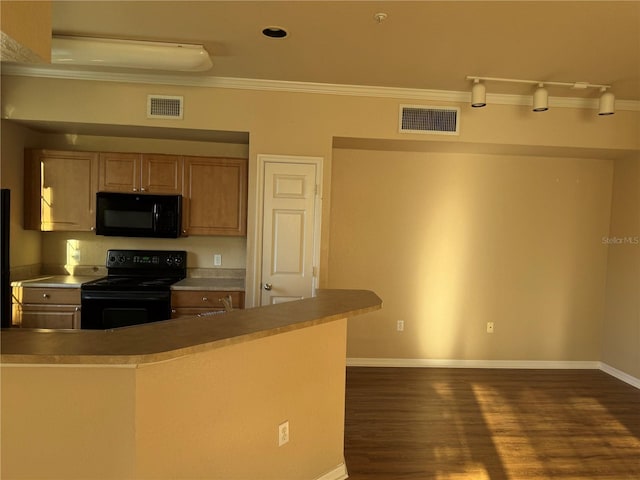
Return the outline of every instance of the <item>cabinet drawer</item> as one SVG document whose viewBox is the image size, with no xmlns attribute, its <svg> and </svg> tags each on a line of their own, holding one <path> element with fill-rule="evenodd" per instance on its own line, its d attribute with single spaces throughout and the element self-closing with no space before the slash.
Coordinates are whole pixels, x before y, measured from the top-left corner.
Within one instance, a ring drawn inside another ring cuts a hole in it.
<svg viewBox="0 0 640 480">
<path fill-rule="evenodd" d="M 27 288 L 23 288 L 21 303 L 26 304 L 40 304 L 63 305 L 80 305 L 81 301 L 79 288 L 44 288 L 31 287 Z"/>
<path fill-rule="evenodd" d="M 177 308 L 172 308 L 172 318 L 176 318 L 197 316 L 200 314 L 207 314 L 213 312 L 220 312 L 221 314 L 226 311 L 222 308 L 206 308 L 184 307 Z M 212 317 L 216 318 L 216 315 L 212 315 Z"/>
<path fill-rule="evenodd" d="M 172 308 L 190 307 L 197 308 L 205 308 L 211 310 L 224 307 L 222 299 L 231 296 L 232 304 L 233 308 L 243 308 L 244 305 L 243 292 L 235 291 L 229 291 L 183 290 L 172 292 Z"/>
</svg>

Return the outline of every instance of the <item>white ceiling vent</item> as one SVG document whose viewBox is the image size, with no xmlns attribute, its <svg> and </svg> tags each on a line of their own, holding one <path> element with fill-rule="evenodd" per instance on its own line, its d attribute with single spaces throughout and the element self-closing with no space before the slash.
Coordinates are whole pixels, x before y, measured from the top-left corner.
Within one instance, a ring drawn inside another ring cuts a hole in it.
<svg viewBox="0 0 640 480">
<path fill-rule="evenodd" d="M 459 135 L 459 121 L 460 109 L 453 107 L 436 107 L 412 105 L 401 105 L 399 118 L 400 128 L 400 132 L 407 133 L 426 133 L 450 135 Z"/>
<path fill-rule="evenodd" d="M 170 119 L 183 119 L 183 96 L 147 95 L 147 118 Z"/>
</svg>

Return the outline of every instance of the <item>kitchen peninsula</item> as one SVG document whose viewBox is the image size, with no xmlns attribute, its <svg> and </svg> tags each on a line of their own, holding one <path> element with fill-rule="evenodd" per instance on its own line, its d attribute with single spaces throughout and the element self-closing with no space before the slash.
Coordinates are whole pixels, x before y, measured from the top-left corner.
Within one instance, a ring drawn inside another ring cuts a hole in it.
<svg viewBox="0 0 640 480">
<path fill-rule="evenodd" d="M 57 331 L 10 329 L 2 331 L 2 478 L 62 478 L 105 479 L 184 478 L 232 479 L 270 478 L 287 479 L 346 478 L 343 456 L 346 336 L 347 318 L 381 308 L 381 301 L 373 292 L 350 290 L 319 291 L 317 297 L 287 303 L 230 312 L 212 317 L 191 317 L 104 331 Z M 278 447 L 278 426 L 289 421 L 290 442 Z"/>
</svg>

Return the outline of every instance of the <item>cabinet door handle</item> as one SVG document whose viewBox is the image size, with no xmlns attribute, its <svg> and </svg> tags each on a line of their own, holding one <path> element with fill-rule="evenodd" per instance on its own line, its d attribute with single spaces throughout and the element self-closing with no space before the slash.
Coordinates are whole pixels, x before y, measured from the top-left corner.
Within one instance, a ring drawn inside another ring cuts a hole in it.
<svg viewBox="0 0 640 480">
<path fill-rule="evenodd" d="M 202 297 L 202 301 L 204 302 L 208 302 L 208 298 L 206 297 Z"/>
<path fill-rule="evenodd" d="M 51 296 L 47 293 L 44 293 L 43 296 L 44 299 L 49 299 L 50 297 Z"/>
</svg>

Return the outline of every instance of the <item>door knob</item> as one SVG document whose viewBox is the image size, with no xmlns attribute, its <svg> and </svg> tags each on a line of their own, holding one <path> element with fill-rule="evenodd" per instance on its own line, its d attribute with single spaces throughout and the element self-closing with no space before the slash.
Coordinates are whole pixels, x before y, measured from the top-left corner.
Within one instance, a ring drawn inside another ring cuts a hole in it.
<svg viewBox="0 0 640 480">
<path fill-rule="evenodd" d="M 264 289 L 268 291 L 270 291 L 272 288 L 272 284 L 268 283 L 265 283 L 264 285 Z"/>
</svg>

